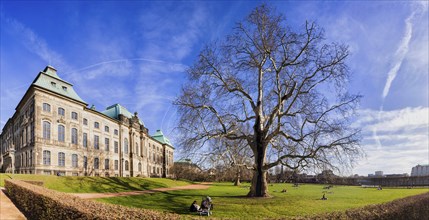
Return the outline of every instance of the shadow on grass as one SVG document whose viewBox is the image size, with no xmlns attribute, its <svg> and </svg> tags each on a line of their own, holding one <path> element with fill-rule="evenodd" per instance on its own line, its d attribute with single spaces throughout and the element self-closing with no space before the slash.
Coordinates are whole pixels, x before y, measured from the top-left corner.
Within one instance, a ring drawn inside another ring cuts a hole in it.
<svg viewBox="0 0 429 220">
<path fill-rule="evenodd" d="M 168 185 L 163 183 L 156 182 L 146 178 L 142 178 L 134 177 L 136 178 L 120 177 L 75 177 L 65 176 L 59 178 L 64 178 L 63 184 L 68 190 L 72 192 L 85 193 L 90 192 L 97 193 L 108 192 L 112 193 L 130 191 L 137 191 L 148 190 L 158 188 L 168 187 Z"/>
</svg>

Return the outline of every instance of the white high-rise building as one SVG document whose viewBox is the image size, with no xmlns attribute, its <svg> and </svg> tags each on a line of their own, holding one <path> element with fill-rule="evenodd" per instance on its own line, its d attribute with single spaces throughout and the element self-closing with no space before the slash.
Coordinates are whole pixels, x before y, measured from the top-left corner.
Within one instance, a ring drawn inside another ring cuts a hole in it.
<svg viewBox="0 0 429 220">
<path fill-rule="evenodd" d="M 412 176 L 429 176 L 429 164 L 425 165 L 418 165 L 412 168 L 411 175 Z"/>
</svg>

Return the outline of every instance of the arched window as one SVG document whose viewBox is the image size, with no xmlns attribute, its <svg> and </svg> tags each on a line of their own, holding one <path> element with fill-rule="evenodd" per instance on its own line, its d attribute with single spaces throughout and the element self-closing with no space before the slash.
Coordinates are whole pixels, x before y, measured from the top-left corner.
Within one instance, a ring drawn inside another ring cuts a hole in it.
<svg viewBox="0 0 429 220">
<path fill-rule="evenodd" d="M 71 140 L 72 144 L 78 144 L 78 133 L 76 128 L 72 128 L 71 133 Z"/>
<path fill-rule="evenodd" d="M 128 160 L 125 160 L 125 170 L 128 171 L 129 169 L 129 165 Z"/>
<path fill-rule="evenodd" d="M 65 111 L 64 108 L 59 107 L 58 110 L 58 115 L 64 116 L 65 115 Z"/>
<path fill-rule="evenodd" d="M 58 125 L 58 141 L 63 142 L 65 141 L 65 127 L 62 125 Z"/>
<path fill-rule="evenodd" d="M 58 166 L 65 166 L 65 153 L 61 152 L 59 152 L 58 155 Z"/>
<path fill-rule="evenodd" d="M 72 154 L 72 167 L 78 167 L 78 155 L 76 154 Z"/>
<path fill-rule="evenodd" d="M 99 158 L 94 158 L 94 169 L 99 169 Z"/>
<path fill-rule="evenodd" d="M 30 150 L 29 161 L 29 166 L 32 166 L 32 158 L 33 160 L 32 156 L 33 158 L 32 151 L 33 150 Z"/>
<path fill-rule="evenodd" d="M 51 159 L 51 155 L 50 151 L 44 150 L 43 153 L 43 164 L 46 165 L 50 165 Z"/>
<path fill-rule="evenodd" d="M 124 154 L 128 154 L 128 140 L 126 137 L 124 140 Z"/>
<path fill-rule="evenodd" d="M 51 106 L 47 103 L 43 103 L 43 111 L 50 112 L 51 110 Z"/>
<path fill-rule="evenodd" d="M 71 114 L 71 118 L 75 120 L 78 120 L 78 114 L 76 112 L 72 112 Z"/>
<path fill-rule="evenodd" d="M 88 157 L 84 156 L 83 161 L 84 168 L 87 169 L 87 158 Z"/>
<path fill-rule="evenodd" d="M 48 139 L 49 141 L 50 137 L 51 130 L 51 126 L 50 122 L 47 121 L 43 121 L 43 137 L 44 139 Z"/>
<path fill-rule="evenodd" d="M 105 169 L 108 170 L 109 170 L 109 159 L 105 159 Z"/>
<path fill-rule="evenodd" d="M 141 163 L 138 163 L 138 171 L 142 172 L 140 171 L 142 171 L 142 167 Z"/>
</svg>

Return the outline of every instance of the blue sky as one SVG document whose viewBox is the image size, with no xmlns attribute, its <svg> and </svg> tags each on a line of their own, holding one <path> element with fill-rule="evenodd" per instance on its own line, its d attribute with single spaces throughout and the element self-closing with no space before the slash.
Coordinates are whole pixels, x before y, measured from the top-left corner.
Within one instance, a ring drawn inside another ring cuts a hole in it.
<svg viewBox="0 0 429 220">
<path fill-rule="evenodd" d="M 39 71 L 49 64 L 56 68 L 60 77 L 72 83 L 77 93 L 89 104 L 93 104 L 101 111 L 111 104 L 120 103 L 132 112 L 137 111 L 140 117 L 153 134 L 159 128 L 175 142 L 176 111 L 172 103 L 186 78 L 185 69 L 195 61 L 199 52 L 205 44 L 221 39 L 229 33 L 237 22 L 241 20 L 255 7 L 262 3 L 258 1 L 117 1 L 63 1 L 59 2 L 45 1 L 0 1 L 1 25 L 0 52 L 1 90 L 0 123 L 1 129 L 12 114 L 17 104 Z M 352 75 L 349 90 L 363 95 L 358 117 L 354 125 L 361 128 L 363 137 L 362 146 L 367 154 L 350 173 L 367 174 L 379 170 L 389 173 L 410 173 L 412 166 L 429 163 L 429 96 L 429 63 L 428 3 L 423 1 L 275 1 L 271 4 L 284 14 L 289 24 L 296 29 L 307 20 L 314 20 L 325 29 L 327 41 L 334 41 L 348 44 L 352 54 L 348 62 Z"/>
</svg>

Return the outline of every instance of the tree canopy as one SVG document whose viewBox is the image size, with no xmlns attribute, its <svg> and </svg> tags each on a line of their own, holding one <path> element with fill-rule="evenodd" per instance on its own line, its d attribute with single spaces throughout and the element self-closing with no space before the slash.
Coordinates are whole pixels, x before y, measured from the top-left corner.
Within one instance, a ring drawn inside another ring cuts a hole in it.
<svg viewBox="0 0 429 220">
<path fill-rule="evenodd" d="M 225 40 L 209 44 L 200 53 L 198 59 L 188 70 L 189 80 L 183 87 L 180 95 L 175 102 L 180 116 L 179 128 L 183 136 L 181 145 L 188 150 L 203 149 L 210 140 L 219 138 L 232 141 L 244 141 L 252 151 L 254 175 L 249 196 L 267 196 L 266 170 L 281 164 L 292 169 L 303 167 L 320 165 L 334 167 L 340 165 L 350 165 L 356 157 L 360 155 L 359 140 L 359 131 L 349 125 L 360 96 L 347 93 L 347 84 L 350 74 L 346 61 L 349 51 L 347 46 L 339 43 L 326 43 L 323 29 L 313 22 L 306 22 L 302 27 L 295 30 L 288 26 L 284 16 L 265 4 L 254 9 L 243 21 L 238 23 L 231 34 L 227 36 Z M 271 160 L 266 159 L 268 153 L 272 154 Z"/>
</svg>

